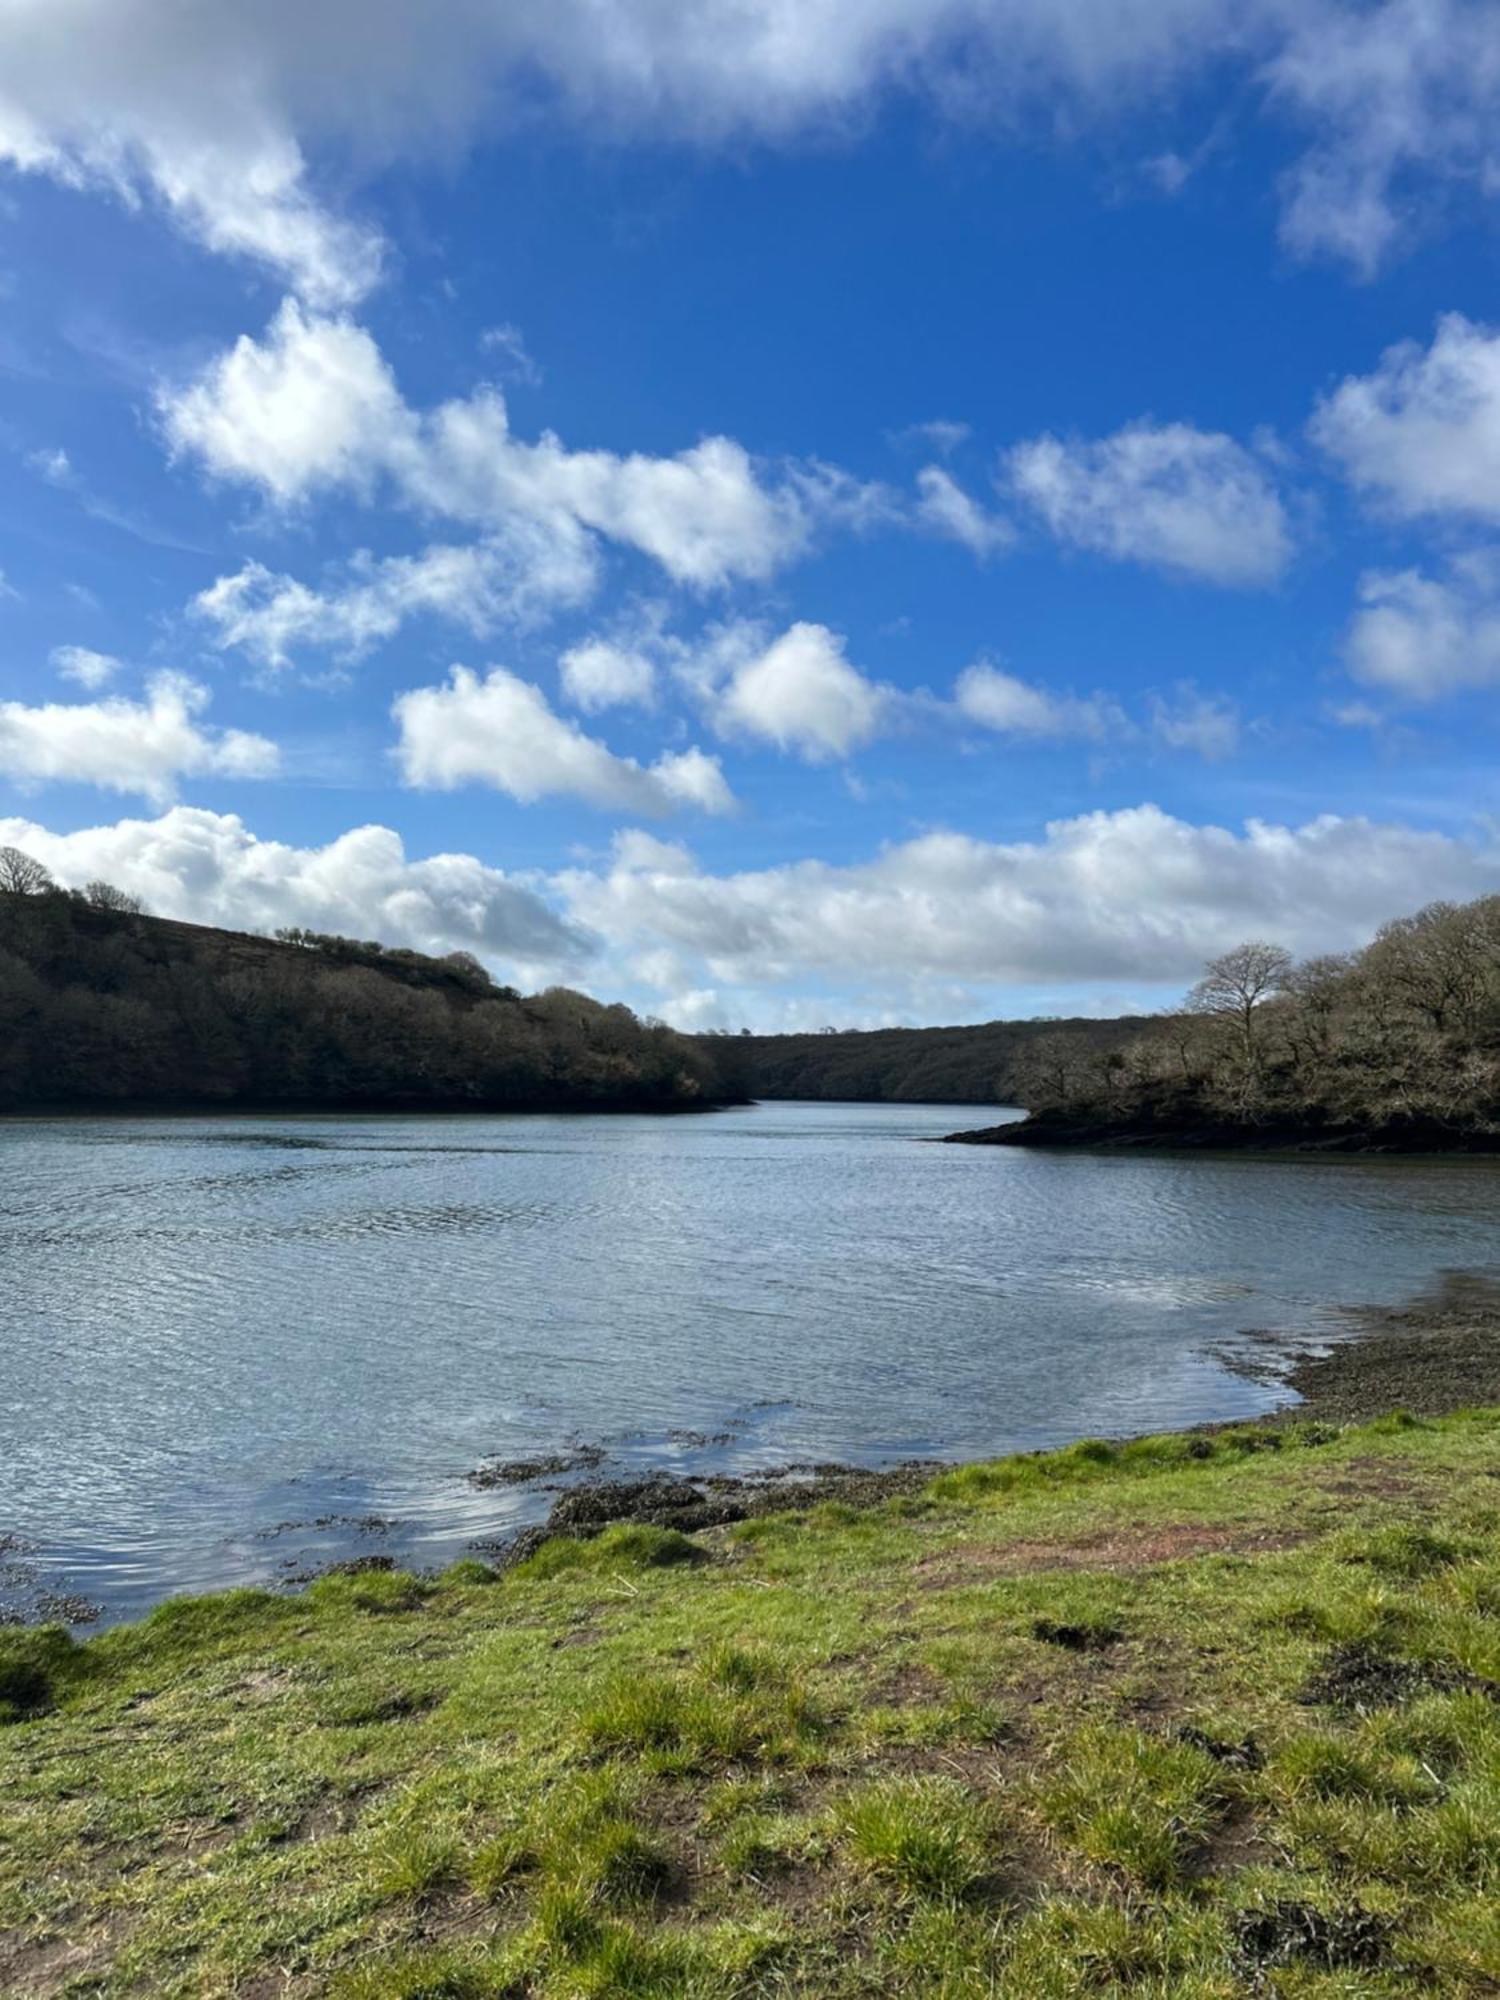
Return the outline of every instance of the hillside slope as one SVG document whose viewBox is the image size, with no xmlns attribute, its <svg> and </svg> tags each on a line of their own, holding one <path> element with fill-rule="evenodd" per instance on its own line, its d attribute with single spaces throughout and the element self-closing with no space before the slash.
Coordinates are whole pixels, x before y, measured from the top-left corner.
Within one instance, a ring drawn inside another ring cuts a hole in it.
<svg viewBox="0 0 1500 2000">
<path fill-rule="evenodd" d="M 91 1108 L 524 1109 L 587 1108 L 680 1109 L 718 1100 L 725 1092 L 711 1050 L 616 1007 L 561 988 L 528 998 L 499 985 L 466 953 L 440 959 L 360 941 L 302 933 L 271 939 L 155 918 L 52 890 L 34 894 L 0 894 L 0 1110 Z"/>
<path fill-rule="evenodd" d="M 1144 1020 L 1128 1017 L 1117 1020 L 1088 1019 L 1000 1021 L 964 1026 L 700 1038 L 749 1096 L 757 1098 L 983 1104 L 1024 1102 L 1021 1071 L 1034 1044 L 1061 1032 L 1101 1057 L 1146 1029 Z"/>
</svg>

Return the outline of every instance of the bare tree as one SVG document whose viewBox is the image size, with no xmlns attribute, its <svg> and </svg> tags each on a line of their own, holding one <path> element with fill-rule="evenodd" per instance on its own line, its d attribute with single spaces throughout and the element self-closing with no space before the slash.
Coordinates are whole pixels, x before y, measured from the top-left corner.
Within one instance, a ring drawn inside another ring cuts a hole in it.
<svg viewBox="0 0 1500 2000">
<path fill-rule="evenodd" d="M 1365 959 L 1369 970 L 1429 1022 L 1438 1034 L 1471 1025 L 1481 1005 L 1495 954 L 1495 899 L 1489 898 L 1461 906 L 1442 901 L 1382 926 Z"/>
<path fill-rule="evenodd" d="M 56 886 L 48 870 L 31 856 L 12 846 L 0 846 L 0 892 L 30 896 L 42 894 Z"/>
<path fill-rule="evenodd" d="M 1008 1092 L 1018 1097 L 1028 1110 L 1053 1109 L 1069 1104 L 1079 1093 L 1091 1051 L 1079 1037 L 1056 1031 L 1028 1038 L 1011 1065 L 1008 1078 L 1001 1078 L 999 1094 L 1003 1102 Z"/>
<path fill-rule="evenodd" d="M 141 899 L 103 880 L 93 880 L 86 885 L 83 894 L 86 901 L 92 908 L 118 914 L 141 914 L 144 908 Z"/>
<path fill-rule="evenodd" d="M 1293 968 L 1292 956 L 1281 946 L 1264 941 L 1249 941 L 1209 962 L 1202 978 L 1187 997 L 1187 1008 L 1195 1013 L 1223 1018 L 1234 1023 L 1248 1064 L 1254 1065 L 1256 1057 L 1255 1011 L 1283 988 Z"/>
</svg>

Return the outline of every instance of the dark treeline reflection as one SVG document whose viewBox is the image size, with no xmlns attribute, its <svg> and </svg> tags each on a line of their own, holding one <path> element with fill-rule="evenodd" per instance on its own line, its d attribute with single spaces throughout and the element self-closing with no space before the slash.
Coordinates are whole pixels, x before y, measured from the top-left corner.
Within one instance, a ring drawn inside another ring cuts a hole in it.
<svg viewBox="0 0 1500 2000">
<path fill-rule="evenodd" d="M 578 1108 L 682 1108 L 735 1095 L 708 1047 L 576 992 L 558 987 L 528 998 L 497 984 L 464 952 L 440 959 L 360 941 L 296 932 L 274 940 L 153 919 L 107 884 L 63 892 L 29 858 L 0 850 L 0 1107 L 81 1105 Z"/>
<path fill-rule="evenodd" d="M 1039 1038 L 1027 1050 L 1016 1077 L 1020 1101 L 1043 1121 L 1148 1128 L 1222 1127 L 1251 1133 L 1271 1128 L 1437 1146 L 1500 1138 L 1500 895 L 1461 905 L 1439 903 L 1385 925 L 1363 952 L 1296 961 L 1275 943 L 1249 942 L 1213 961 L 1181 1012 L 1154 1020 L 1118 1047 L 1101 1050 L 1061 1030 Z"/>
</svg>

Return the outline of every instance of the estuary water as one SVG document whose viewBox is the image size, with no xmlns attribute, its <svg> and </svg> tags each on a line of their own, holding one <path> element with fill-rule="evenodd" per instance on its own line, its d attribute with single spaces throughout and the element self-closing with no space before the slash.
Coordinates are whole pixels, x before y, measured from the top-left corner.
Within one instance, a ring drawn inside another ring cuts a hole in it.
<svg viewBox="0 0 1500 2000">
<path fill-rule="evenodd" d="M 1500 1259 L 1500 1162 L 1054 1154 L 922 1144 L 954 1129 L 996 1122 L 995 1107 L 775 1104 L 693 1117 L 340 1117 L 23 1121 L 0 1124 L 0 1610 L 120 1618 L 175 1592 L 293 1579 L 320 1563 L 364 1553 L 435 1565 L 544 1512 L 552 1496 L 534 1488 L 475 1489 L 466 1475 L 484 1461 L 596 1442 L 616 1469 L 749 1470 L 820 1458 L 878 1463 L 916 1454 L 956 1458 L 1254 1413 L 1277 1392 L 1228 1370 L 1218 1353 L 1251 1330 L 1334 1334 L 1339 1306 L 1401 1301 L 1451 1269 L 1492 1270 Z"/>
</svg>

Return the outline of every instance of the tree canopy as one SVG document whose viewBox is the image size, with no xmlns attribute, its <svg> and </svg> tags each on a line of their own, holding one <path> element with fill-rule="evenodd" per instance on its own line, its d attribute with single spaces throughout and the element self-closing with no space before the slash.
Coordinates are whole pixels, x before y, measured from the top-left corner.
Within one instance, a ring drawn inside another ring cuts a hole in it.
<svg viewBox="0 0 1500 2000">
<path fill-rule="evenodd" d="M 681 1108 L 718 1100 L 727 1091 L 710 1049 L 665 1027 L 643 1024 L 631 1011 L 561 988 L 528 998 L 499 985 L 468 952 L 439 959 L 373 942 L 302 932 L 274 940 L 163 921 L 140 913 L 134 899 L 103 883 L 66 893 L 17 850 L 4 850 L 0 863 L 0 1108 L 130 1105 L 446 1108 Z"/>
</svg>

